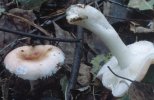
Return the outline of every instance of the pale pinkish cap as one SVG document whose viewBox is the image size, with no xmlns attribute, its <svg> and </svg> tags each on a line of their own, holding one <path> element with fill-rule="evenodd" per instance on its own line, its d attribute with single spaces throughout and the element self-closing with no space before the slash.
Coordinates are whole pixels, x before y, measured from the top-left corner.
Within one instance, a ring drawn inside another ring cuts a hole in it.
<svg viewBox="0 0 154 100">
<path fill-rule="evenodd" d="M 4 60 L 4 64 L 7 70 L 8 70 L 12 73 L 23 79 L 31 80 L 35 80 L 43 78 L 50 76 L 55 73 L 61 68 L 60 65 L 62 65 L 64 62 L 65 57 L 63 52 L 62 51 L 62 50 L 55 46 L 49 45 L 38 45 L 36 46 L 25 46 L 19 47 L 13 50 L 9 53 L 7 55 Z"/>
</svg>

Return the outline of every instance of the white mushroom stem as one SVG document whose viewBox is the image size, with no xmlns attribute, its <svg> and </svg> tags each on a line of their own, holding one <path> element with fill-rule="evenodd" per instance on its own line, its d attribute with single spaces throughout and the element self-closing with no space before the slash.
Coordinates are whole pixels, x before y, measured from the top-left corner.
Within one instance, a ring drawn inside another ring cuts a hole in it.
<svg viewBox="0 0 154 100">
<path fill-rule="evenodd" d="M 36 80 L 32 80 L 28 81 L 30 82 L 30 91 L 33 91 L 35 89 L 35 85 L 39 82 Z"/>
<path fill-rule="evenodd" d="M 122 41 L 116 31 L 112 28 L 108 22 L 107 22 L 108 24 L 106 25 L 108 25 L 105 30 L 102 30 L 104 27 L 102 23 L 107 20 L 104 17 L 103 15 L 102 18 L 98 19 L 100 20 L 99 23 L 95 23 L 95 27 L 93 27 L 94 22 L 93 21 L 89 21 L 87 29 L 89 29 L 94 33 L 100 37 L 109 49 L 111 51 L 112 55 L 116 57 L 121 68 L 126 67 L 126 64 L 127 66 L 129 62 L 128 61 L 131 55 L 131 54 L 128 48 L 127 47 Z"/>
<path fill-rule="evenodd" d="M 128 62 L 130 54 L 131 54 L 127 47 L 126 46 L 122 41 L 115 30 L 114 29 L 108 22 L 102 13 L 96 9 L 93 8 L 89 10 L 89 7 L 91 6 L 85 6 L 84 11 L 80 10 L 82 6 L 81 4 L 81 7 L 76 9 L 74 4 L 69 8 L 72 8 L 72 11 L 67 12 L 67 19 L 70 23 L 79 25 L 91 31 L 95 34 L 99 36 L 109 49 L 114 57 L 115 55 L 118 60 L 118 62 L 121 66 L 120 67 L 122 68 L 126 66 L 130 62 Z M 76 21 L 77 22 L 73 22 L 74 19 L 71 19 L 76 17 L 80 17 L 81 19 L 85 19 L 85 21 L 83 23 L 79 21 L 80 23 L 80 24 Z M 74 14 L 75 10 L 82 14 L 83 13 L 87 15 L 85 16 L 79 16 L 79 15 L 75 13 Z M 96 17 L 92 19 L 90 18 L 89 18 L 91 15 L 95 15 L 92 17 Z M 98 15 L 99 17 L 98 19 L 97 17 Z M 95 14 L 96 12 L 97 14 L 97 15 Z M 73 8 L 74 5 L 74 10 Z M 127 59 L 126 57 L 127 55 Z"/>
<path fill-rule="evenodd" d="M 136 42 L 130 45 L 126 46 L 122 41 L 118 35 L 118 34 L 114 29 L 109 23 L 101 12 L 94 8 L 88 5 L 76 4 L 78 5 L 73 5 L 66 10 L 67 17 L 66 17 L 69 23 L 72 24 L 81 26 L 91 31 L 95 34 L 99 36 L 103 42 L 104 42 L 111 52 L 113 56 L 100 70 L 96 77 L 103 81 L 102 82 L 105 87 L 111 90 L 113 95 L 116 97 L 120 97 L 124 95 L 128 90 L 129 87 L 131 83 L 130 81 L 120 78 L 114 75 L 113 74 L 108 68 L 108 65 L 117 75 L 122 76 L 131 80 L 140 81 L 143 79 L 147 72 L 149 67 L 153 62 L 154 64 L 154 45 L 150 42 L 146 41 L 142 41 Z"/>
</svg>

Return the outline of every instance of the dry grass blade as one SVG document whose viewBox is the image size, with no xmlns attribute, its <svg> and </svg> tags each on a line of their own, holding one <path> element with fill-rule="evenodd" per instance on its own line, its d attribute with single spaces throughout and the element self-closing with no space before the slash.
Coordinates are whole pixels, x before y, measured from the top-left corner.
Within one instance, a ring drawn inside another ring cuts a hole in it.
<svg viewBox="0 0 154 100">
<path fill-rule="evenodd" d="M 42 18 L 47 19 L 58 16 L 65 14 L 66 11 L 67 10 L 63 8 L 63 9 L 58 10 L 52 13 L 51 13 L 47 16 L 39 17 Z"/>
<path fill-rule="evenodd" d="M 41 27 L 34 23 L 22 17 L 9 13 L 5 12 L 6 13 L 2 13 L 8 16 L 10 16 L 16 18 L 17 18 L 23 21 L 36 28 L 46 35 L 49 36 L 50 36 L 50 33 L 45 30 Z"/>
</svg>

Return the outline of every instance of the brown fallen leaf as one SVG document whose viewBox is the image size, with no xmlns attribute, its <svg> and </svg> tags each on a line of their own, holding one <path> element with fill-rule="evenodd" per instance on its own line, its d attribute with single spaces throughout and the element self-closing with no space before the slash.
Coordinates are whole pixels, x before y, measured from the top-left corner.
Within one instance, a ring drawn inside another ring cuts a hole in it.
<svg viewBox="0 0 154 100">
<path fill-rule="evenodd" d="M 135 82 L 133 83 L 132 83 L 129 89 L 128 93 L 130 100 L 154 100 L 154 84 L 143 83 Z"/>
<path fill-rule="evenodd" d="M 5 12 L 3 13 L 11 19 L 9 20 L 12 20 L 15 24 L 19 24 L 19 23 L 23 25 L 23 26 L 27 25 L 25 26 L 30 25 L 41 31 L 43 33 L 48 36 L 50 36 L 50 33 L 42 28 L 42 27 L 34 23 L 34 19 L 31 19 L 34 17 L 28 18 L 30 17 L 25 16 L 26 11 L 27 12 L 27 16 L 31 11 L 32 10 L 26 10 L 28 11 L 24 10 L 18 8 L 16 8 L 12 10 L 11 9 L 9 13 Z M 32 12 L 31 15 L 33 14 L 34 15 Z"/>
<path fill-rule="evenodd" d="M 59 43 L 60 48 L 62 49 L 65 54 L 65 64 L 72 64 L 73 62 L 74 51 L 75 45 L 74 43 L 66 43 L 63 42 Z M 64 30 L 59 26 L 55 23 L 54 24 L 55 30 L 55 34 L 57 38 L 72 39 L 73 39 L 73 36 L 68 32 Z"/>
<path fill-rule="evenodd" d="M 91 67 L 85 64 L 81 63 L 80 66 L 79 72 L 78 76 L 77 81 L 81 86 L 85 86 L 89 85 L 90 81 L 92 80 L 91 76 L 90 72 L 91 74 Z"/>
<path fill-rule="evenodd" d="M 7 16 L 3 16 L 0 20 L 0 27 L 8 28 L 8 29 L 16 31 L 27 32 L 30 30 L 30 25 L 25 23 L 26 22 L 21 21 L 17 19 L 13 19 Z M 4 32 L 0 31 L 0 36 L 1 34 L 0 39 L 0 48 L 2 48 L 6 46 L 8 44 L 16 40 L 19 36 L 18 35 L 7 33 L 9 32 Z M 14 15 L 18 14 L 16 15 L 21 16 L 26 19 L 31 20 L 33 22 L 35 18 L 35 16 L 32 11 L 28 10 L 24 10 L 16 8 L 9 11 L 9 12 L 14 14 Z"/>
</svg>

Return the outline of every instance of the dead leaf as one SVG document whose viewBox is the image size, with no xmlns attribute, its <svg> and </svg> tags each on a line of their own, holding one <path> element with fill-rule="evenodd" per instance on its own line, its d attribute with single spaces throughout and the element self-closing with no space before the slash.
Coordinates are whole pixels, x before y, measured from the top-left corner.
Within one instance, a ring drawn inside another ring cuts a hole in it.
<svg viewBox="0 0 154 100">
<path fill-rule="evenodd" d="M 135 82 L 133 83 L 132 83 L 129 89 L 129 92 L 128 92 L 130 100 L 154 100 L 154 84 L 143 83 Z"/>
<path fill-rule="evenodd" d="M 91 67 L 85 64 L 81 63 L 78 76 L 77 81 L 80 85 L 85 86 L 89 85 L 90 82 L 92 78 L 91 77 L 91 73 L 90 75 L 91 71 Z"/>
<path fill-rule="evenodd" d="M 84 38 L 86 43 L 87 43 L 89 47 L 93 49 L 96 54 L 99 54 L 108 52 L 108 51 L 102 40 L 100 38 L 94 34 L 92 33 L 86 32 L 84 33 L 85 35 L 84 34 L 85 38 Z"/>
<path fill-rule="evenodd" d="M 130 30 L 135 33 L 145 33 L 154 32 L 154 29 L 152 28 L 146 28 L 134 22 L 131 22 L 130 25 Z"/>
<path fill-rule="evenodd" d="M 51 34 L 40 26 L 34 23 L 34 19 L 30 18 L 29 19 L 26 15 L 25 17 L 24 14 L 26 11 L 27 10 L 24 10 L 16 8 L 16 9 L 12 11 L 13 10 L 9 11 L 12 13 L 9 13 L 5 12 L 4 14 L 8 16 L 10 19 L 11 21 L 12 19 L 15 24 L 21 24 L 22 23 L 23 25 L 23 22 L 25 26 L 29 25 L 27 26 L 33 26 L 34 27 L 43 33 L 48 36 L 52 35 Z M 32 12 L 33 11 L 28 10 L 27 11 L 31 12 L 31 15 L 33 14 L 34 15 Z M 27 14 L 28 16 L 28 13 Z"/>
<path fill-rule="evenodd" d="M 65 54 L 65 59 L 66 57 L 65 62 L 67 64 L 72 64 L 73 63 L 73 59 L 74 53 L 75 43 L 63 43 L 65 42 L 61 43 L 63 42 L 59 43 L 60 48 L 62 49 Z M 54 24 L 56 37 L 59 38 L 69 39 L 73 39 L 73 36 L 68 32 L 64 30 L 55 23 Z"/>
<path fill-rule="evenodd" d="M 145 0 L 129 0 L 128 7 L 137 8 L 140 10 L 147 10 L 151 9 L 152 11 L 154 2 L 153 0 L 147 0 L 149 1 Z"/>
<path fill-rule="evenodd" d="M 19 8 L 15 8 L 10 10 L 9 9 L 9 13 L 11 13 L 25 18 L 31 21 L 34 21 L 36 18 L 34 12 L 33 14 L 33 10 L 24 10 Z"/>
<path fill-rule="evenodd" d="M 86 52 L 84 52 L 86 56 L 86 60 L 87 62 L 91 62 L 91 61 L 96 55 L 100 54 L 104 54 L 108 52 L 109 52 L 107 48 L 104 44 L 99 37 L 94 34 L 89 32 L 85 32 L 84 35 L 84 43 L 85 41 L 84 45 L 85 43 L 88 47 L 83 48 L 86 49 L 84 51 Z"/>
<path fill-rule="evenodd" d="M 8 29 L 16 31 L 16 30 L 19 31 L 24 32 L 28 32 L 30 30 L 30 26 L 24 22 L 20 20 L 11 18 L 7 16 L 3 16 L 0 20 L 0 27 L 8 28 Z M 0 36 L 1 34 L 0 39 L 0 48 L 2 48 L 6 45 L 12 42 L 18 38 L 20 36 L 13 34 L 12 34 L 5 32 L 0 31 Z M 16 14 L 23 17 L 24 18 L 28 19 L 32 21 L 34 21 L 35 17 L 35 16 L 32 11 L 28 10 L 24 10 L 16 8 L 11 10 L 8 12 L 15 14 L 16 16 Z"/>
<path fill-rule="evenodd" d="M 19 2 L 21 5 L 23 9 L 28 9 L 39 10 L 39 9 L 43 2 L 44 4 L 44 2 L 48 0 L 13 0 L 16 1 L 17 4 Z"/>
<path fill-rule="evenodd" d="M 8 12 L 14 15 L 19 16 L 28 20 L 32 22 L 34 22 L 34 21 L 36 18 L 32 10 L 25 10 L 17 8 L 13 8 L 15 9 L 12 9 Z M 12 24 L 14 24 L 19 30 L 23 30 L 28 31 L 24 29 L 28 29 L 29 30 L 31 26 L 29 25 L 31 24 L 26 23 L 22 20 L 21 19 L 10 16 L 8 16 L 8 17 Z"/>
<path fill-rule="evenodd" d="M 91 64 L 93 65 L 91 72 L 93 76 L 93 79 L 95 79 L 98 72 L 101 68 L 103 63 L 104 65 L 111 57 L 111 53 L 109 53 L 105 55 L 104 54 L 98 55 L 91 60 Z"/>
</svg>

